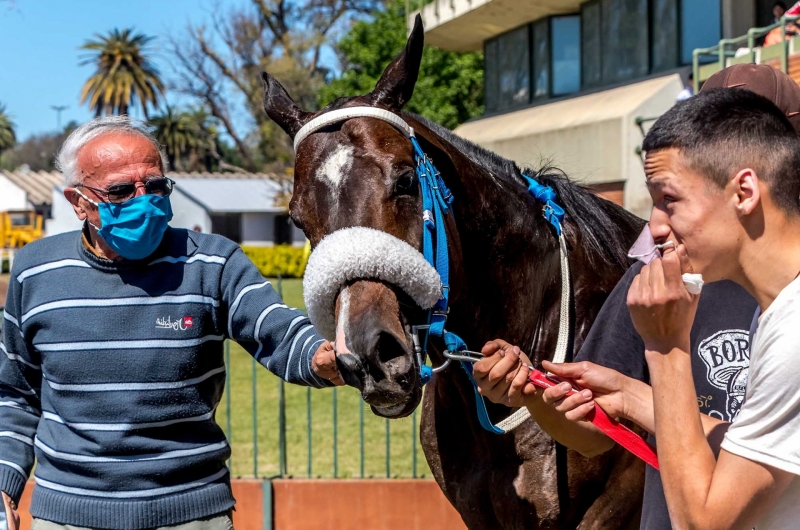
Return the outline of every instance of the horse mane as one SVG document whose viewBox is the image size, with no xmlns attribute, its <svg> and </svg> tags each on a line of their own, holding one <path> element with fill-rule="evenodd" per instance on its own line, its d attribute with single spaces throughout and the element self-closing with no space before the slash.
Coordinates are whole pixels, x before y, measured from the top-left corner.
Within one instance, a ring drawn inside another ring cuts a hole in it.
<svg viewBox="0 0 800 530">
<path fill-rule="evenodd" d="M 624 269 L 630 265 L 631 261 L 627 255 L 630 236 L 630 227 L 640 227 L 644 224 L 643 220 L 619 206 L 594 194 L 586 187 L 572 180 L 561 170 L 551 165 L 546 165 L 538 169 L 526 168 L 522 169 L 514 162 L 469 141 L 457 135 L 448 129 L 426 118 L 408 112 L 409 115 L 456 148 L 474 163 L 485 169 L 501 180 L 517 188 L 521 185 L 527 189 L 527 184 L 521 175 L 523 174 L 555 190 L 557 201 L 564 209 L 566 213 L 577 226 L 591 262 L 597 263 L 596 260 L 609 261 Z"/>
</svg>

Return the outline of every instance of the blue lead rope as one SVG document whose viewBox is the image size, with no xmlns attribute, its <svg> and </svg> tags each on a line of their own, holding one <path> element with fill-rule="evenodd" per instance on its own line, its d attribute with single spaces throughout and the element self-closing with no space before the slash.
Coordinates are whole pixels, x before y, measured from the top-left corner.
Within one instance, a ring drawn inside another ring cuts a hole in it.
<svg viewBox="0 0 800 530">
<path fill-rule="evenodd" d="M 410 139 L 414 148 L 416 171 L 420 184 L 423 208 L 423 256 L 438 271 L 442 284 L 442 296 L 428 313 L 429 330 L 424 342 L 422 352 L 427 351 L 427 337 L 437 337 L 443 339 L 447 352 L 460 352 L 467 349 L 465 342 L 457 335 L 445 330 L 449 303 L 449 259 L 446 228 L 444 220 L 446 214 L 450 213 L 453 196 L 429 158 L 424 153 L 415 137 L 411 135 Z M 545 204 L 544 211 L 545 218 L 556 230 L 557 235 L 561 236 L 561 226 L 564 216 L 564 210 L 555 202 L 556 195 L 553 189 L 523 175 L 529 186 L 528 191 L 541 202 Z M 479 422 L 484 429 L 495 434 L 505 434 L 503 430 L 496 427 L 490 420 L 484 399 L 480 394 L 472 372 L 472 363 L 460 361 L 462 367 L 468 376 L 473 388 Z M 426 384 L 432 377 L 432 368 L 422 363 L 420 367 L 421 383 Z"/>
</svg>

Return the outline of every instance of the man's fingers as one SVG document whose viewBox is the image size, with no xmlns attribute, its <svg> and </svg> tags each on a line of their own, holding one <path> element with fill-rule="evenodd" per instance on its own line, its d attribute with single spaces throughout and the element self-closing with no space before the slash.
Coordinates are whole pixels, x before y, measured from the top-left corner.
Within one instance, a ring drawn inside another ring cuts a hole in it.
<svg viewBox="0 0 800 530">
<path fill-rule="evenodd" d="M 489 341 L 482 347 L 481 352 L 485 356 L 489 356 L 494 355 L 497 351 L 501 349 L 501 345 L 495 340 Z"/>
<path fill-rule="evenodd" d="M 678 289 L 679 291 L 685 289 L 683 285 L 681 267 L 681 259 L 678 252 L 672 252 L 662 260 L 663 276 L 663 282 L 664 288 L 670 291 Z"/>
<path fill-rule="evenodd" d="M 564 414 L 566 418 L 571 421 L 576 421 L 584 419 L 594 408 L 597 405 L 592 401 L 583 404 Z"/>
<path fill-rule="evenodd" d="M 328 380 L 336 386 L 344 386 L 345 384 L 344 380 L 337 374 L 337 375 Z"/>
<path fill-rule="evenodd" d="M 591 363 L 586 362 L 570 363 L 553 363 L 549 361 L 543 361 L 543 367 L 549 372 L 551 372 L 557 376 L 570 379 L 580 379 L 587 370 L 591 367 Z"/>
<path fill-rule="evenodd" d="M 550 405 L 557 405 L 559 401 L 563 399 L 572 389 L 571 385 L 568 383 L 562 383 L 558 385 L 544 390 L 542 397 L 544 402 Z"/>
<path fill-rule="evenodd" d="M 482 380 L 486 378 L 497 363 L 501 361 L 503 358 L 498 351 L 491 355 L 485 357 L 481 360 L 473 365 L 473 377 L 477 380 Z"/>
<path fill-rule="evenodd" d="M 557 411 L 566 413 L 592 400 L 592 392 L 588 390 L 584 390 L 569 396 L 563 399 L 562 402 L 555 407 Z"/>
<path fill-rule="evenodd" d="M 519 362 L 519 358 L 516 354 L 508 354 L 495 364 L 489 373 L 487 378 L 490 388 L 502 383 L 510 384 L 511 381 L 508 377 L 510 373 L 518 368 Z"/>
<path fill-rule="evenodd" d="M 509 387 L 507 394 L 507 401 L 510 406 L 515 406 L 519 405 L 518 400 L 524 393 L 524 389 L 529 382 L 528 381 L 529 369 L 525 366 L 520 366 Z"/>
</svg>

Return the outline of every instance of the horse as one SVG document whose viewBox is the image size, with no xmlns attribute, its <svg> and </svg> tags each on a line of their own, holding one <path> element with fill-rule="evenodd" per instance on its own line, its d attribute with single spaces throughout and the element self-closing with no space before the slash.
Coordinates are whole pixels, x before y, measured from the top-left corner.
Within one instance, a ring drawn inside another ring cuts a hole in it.
<svg viewBox="0 0 800 530">
<path fill-rule="evenodd" d="M 644 221 L 575 183 L 555 168 L 525 169 L 459 137 L 443 127 L 402 110 L 413 94 L 423 50 L 423 30 L 419 17 L 404 49 L 386 68 L 372 93 L 338 99 L 316 113 L 301 109 L 275 78 L 263 72 L 265 112 L 293 139 L 310 120 L 339 109 L 370 107 L 390 112 L 410 126 L 452 194 L 451 212 L 445 217 L 450 267 L 448 328 L 477 348 L 498 336 L 522 347 L 536 366 L 552 356 L 559 324 L 561 293 L 559 242 L 542 214 L 543 204 L 526 192 L 525 175 L 554 190 L 567 215 L 563 222 L 571 271 L 570 351 L 578 350 L 604 301 L 630 263 L 626 251 L 642 228 Z M 348 354 L 336 357 L 344 381 L 358 389 L 375 414 L 393 419 L 408 416 L 422 401 L 421 442 L 434 479 L 470 529 L 616 529 L 637 524 L 644 478 L 644 464 L 618 446 L 602 455 L 588 459 L 557 444 L 530 418 L 510 433 L 497 435 L 483 430 L 476 416 L 476 396 L 467 374 L 454 363 L 435 375 L 423 391 L 420 362 L 414 355 L 412 325 L 425 322 L 426 312 L 396 283 L 371 277 L 358 277 L 348 282 L 336 295 L 331 318 L 344 333 Z M 366 227 L 386 233 L 420 251 L 423 239 L 421 186 L 416 177 L 414 151 L 408 137 L 384 119 L 355 116 L 321 128 L 296 145 L 294 193 L 290 203 L 290 216 L 315 248 L 326 236 L 351 227 Z M 514 411 L 502 405 L 486 404 L 492 422 L 506 417 Z M 431 339 L 430 356 L 434 366 L 443 366 L 443 345 Z"/>
</svg>

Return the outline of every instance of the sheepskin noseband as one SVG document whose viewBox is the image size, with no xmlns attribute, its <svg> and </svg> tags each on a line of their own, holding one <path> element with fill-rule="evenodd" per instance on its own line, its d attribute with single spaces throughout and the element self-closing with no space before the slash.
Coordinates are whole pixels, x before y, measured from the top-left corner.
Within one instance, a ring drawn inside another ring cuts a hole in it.
<svg viewBox="0 0 800 530">
<path fill-rule="evenodd" d="M 407 243 L 385 232 L 365 227 L 353 227 L 334 231 L 321 241 L 310 256 L 303 281 L 304 296 L 309 318 L 322 336 L 333 341 L 336 332 L 335 311 L 336 298 L 346 283 L 358 280 L 381 280 L 400 288 L 407 294 L 423 309 L 430 309 L 442 296 L 442 288 L 439 274 L 425 259 L 422 254 Z"/>
</svg>

